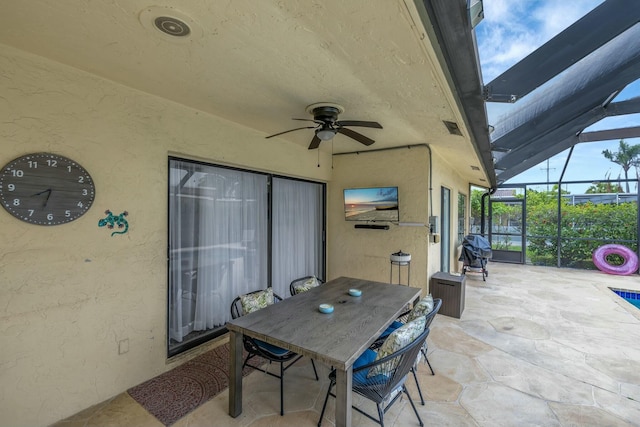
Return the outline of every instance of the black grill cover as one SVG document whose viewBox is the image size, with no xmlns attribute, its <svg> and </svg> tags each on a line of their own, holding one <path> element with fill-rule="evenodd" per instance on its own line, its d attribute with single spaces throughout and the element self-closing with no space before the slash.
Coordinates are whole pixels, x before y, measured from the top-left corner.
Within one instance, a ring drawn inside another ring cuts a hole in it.
<svg viewBox="0 0 640 427">
<path fill-rule="evenodd" d="M 468 235 L 464 237 L 462 245 L 462 250 L 459 261 L 463 261 L 464 265 L 473 265 L 477 264 L 477 261 L 481 259 L 488 259 L 493 255 L 489 241 L 485 238 L 479 235 Z"/>
</svg>

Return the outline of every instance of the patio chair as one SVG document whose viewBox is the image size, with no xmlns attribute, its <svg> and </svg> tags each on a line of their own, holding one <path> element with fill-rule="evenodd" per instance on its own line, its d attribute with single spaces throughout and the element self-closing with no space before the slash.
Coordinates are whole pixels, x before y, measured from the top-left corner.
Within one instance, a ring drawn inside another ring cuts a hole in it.
<svg viewBox="0 0 640 427">
<path fill-rule="evenodd" d="M 376 403 L 378 415 L 377 419 L 355 406 L 351 406 L 355 410 L 384 427 L 384 415 L 400 396 L 405 393 L 416 415 L 420 426 L 424 425 L 409 393 L 405 385 L 406 379 L 413 366 L 422 346 L 426 340 L 430 330 L 426 327 L 416 339 L 389 355 L 376 360 L 376 351 L 369 349 L 354 363 L 352 378 L 352 391 Z M 332 390 L 336 383 L 336 373 L 334 369 L 329 375 L 330 383 L 317 427 L 321 427 L 322 420 L 325 412 L 329 396 L 336 397 Z"/>
<path fill-rule="evenodd" d="M 243 344 L 247 354 L 242 367 L 248 366 L 272 376 L 280 379 L 280 415 L 284 415 L 283 392 L 284 372 L 303 356 L 296 353 L 251 337 L 243 334 Z M 232 318 L 234 319 L 272 304 L 282 301 L 281 297 L 271 291 L 271 287 L 266 290 L 260 290 L 236 297 L 233 301 L 230 308 Z M 276 362 L 280 364 L 280 375 L 268 371 L 257 364 L 251 364 L 250 361 L 255 357 L 260 357 L 270 362 L 268 363 Z M 316 380 L 319 379 L 314 362 L 311 360 Z"/>
<path fill-rule="evenodd" d="M 313 275 L 311 276 L 307 276 L 293 280 L 290 284 L 290 295 L 294 296 L 298 294 L 309 290 L 324 283 L 325 282 Z"/>
<path fill-rule="evenodd" d="M 411 312 L 411 309 L 401 314 L 396 321 L 393 322 L 369 348 L 375 349 L 379 348 L 389 335 L 395 330 L 405 324 Z M 433 307 L 430 312 L 426 314 L 426 321 L 425 328 L 429 328 L 432 322 L 442 305 L 442 299 L 436 297 L 433 301 Z M 416 371 L 419 360 L 419 356 L 416 360 L 416 366 L 412 367 L 411 371 L 414 377 L 422 405 L 424 406 L 425 402 L 423 396 L 418 380 Z M 432 374 L 435 375 L 434 371 L 427 357 L 428 343 L 426 339 L 421 349 L 421 354 L 428 366 Z"/>
<path fill-rule="evenodd" d="M 442 305 L 442 299 L 438 298 L 434 298 L 434 307 L 431 313 L 427 314 L 426 319 L 426 328 L 429 328 L 433 320 L 440 309 Z M 429 367 L 432 375 L 435 375 L 434 371 L 427 357 L 428 343 L 426 340 L 424 346 L 420 349 L 425 359 L 425 361 Z"/>
</svg>

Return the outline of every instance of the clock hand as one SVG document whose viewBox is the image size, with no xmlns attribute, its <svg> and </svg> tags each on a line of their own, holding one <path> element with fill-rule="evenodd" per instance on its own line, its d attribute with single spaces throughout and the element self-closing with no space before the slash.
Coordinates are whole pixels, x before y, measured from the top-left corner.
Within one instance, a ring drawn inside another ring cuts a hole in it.
<svg viewBox="0 0 640 427">
<path fill-rule="evenodd" d="M 38 193 L 33 194 L 32 196 L 37 196 L 46 193 L 48 193 L 44 203 L 42 207 L 46 207 L 49 199 L 51 195 L 52 191 L 52 190 L 50 187 L 49 189 L 42 191 Z"/>
<path fill-rule="evenodd" d="M 46 199 L 43 205 L 43 207 L 46 207 L 49 199 L 52 193 L 52 190 L 50 189 L 48 189 L 48 194 Z"/>
<path fill-rule="evenodd" d="M 42 191 L 38 193 L 33 194 L 32 196 L 37 196 L 45 193 L 48 192 L 50 193 L 52 191 L 51 189 L 47 189 L 47 190 Z"/>
</svg>

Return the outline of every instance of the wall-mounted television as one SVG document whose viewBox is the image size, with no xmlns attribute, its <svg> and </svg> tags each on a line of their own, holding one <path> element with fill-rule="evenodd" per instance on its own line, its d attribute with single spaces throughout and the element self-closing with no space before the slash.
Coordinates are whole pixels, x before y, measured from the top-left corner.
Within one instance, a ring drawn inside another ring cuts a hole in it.
<svg viewBox="0 0 640 427">
<path fill-rule="evenodd" d="M 344 189 L 344 197 L 345 219 L 348 221 L 370 221 L 393 222 L 399 222 L 398 186 L 391 187 L 357 188 Z"/>
</svg>

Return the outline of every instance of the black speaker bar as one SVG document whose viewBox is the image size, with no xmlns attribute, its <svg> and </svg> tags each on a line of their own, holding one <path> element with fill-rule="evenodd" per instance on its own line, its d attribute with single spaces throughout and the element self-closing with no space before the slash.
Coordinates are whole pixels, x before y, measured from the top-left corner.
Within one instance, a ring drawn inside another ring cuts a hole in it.
<svg viewBox="0 0 640 427">
<path fill-rule="evenodd" d="M 354 228 L 358 229 L 370 229 L 387 230 L 389 229 L 389 225 L 384 225 L 366 224 L 355 224 Z"/>
</svg>

